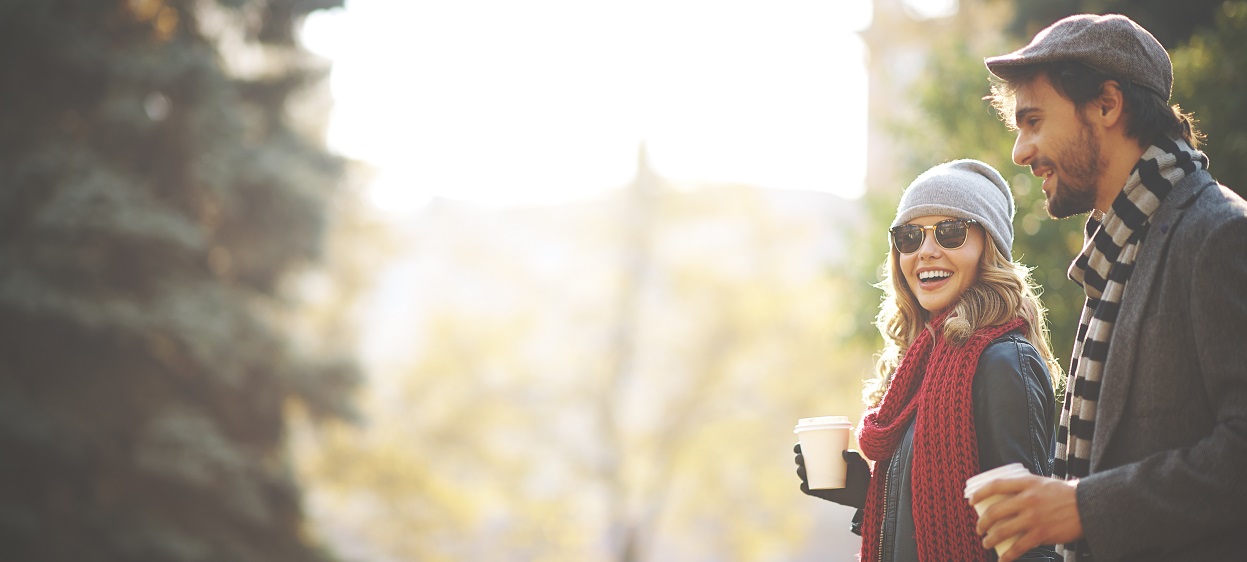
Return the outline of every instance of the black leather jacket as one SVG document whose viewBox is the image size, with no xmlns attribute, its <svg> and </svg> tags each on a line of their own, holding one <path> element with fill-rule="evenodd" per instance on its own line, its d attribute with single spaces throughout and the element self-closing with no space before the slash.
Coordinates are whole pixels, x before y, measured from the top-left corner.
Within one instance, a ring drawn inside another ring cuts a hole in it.
<svg viewBox="0 0 1247 562">
<path fill-rule="evenodd" d="M 1001 336 L 987 346 L 980 357 L 972 387 L 980 472 L 1019 461 L 1035 474 L 1051 475 L 1054 448 L 1055 400 L 1049 372 L 1038 352 L 1017 330 Z M 898 449 L 886 462 L 887 493 L 882 528 L 881 562 L 918 562 L 911 499 L 911 476 L 913 445 L 913 427 L 911 423 Z M 1019 560 L 1036 561 L 1053 561 L 1057 559 L 1051 547 L 1039 547 Z M 853 520 L 852 532 L 860 534 L 862 512 L 860 508 Z M 989 558 L 996 558 L 993 550 Z"/>
</svg>

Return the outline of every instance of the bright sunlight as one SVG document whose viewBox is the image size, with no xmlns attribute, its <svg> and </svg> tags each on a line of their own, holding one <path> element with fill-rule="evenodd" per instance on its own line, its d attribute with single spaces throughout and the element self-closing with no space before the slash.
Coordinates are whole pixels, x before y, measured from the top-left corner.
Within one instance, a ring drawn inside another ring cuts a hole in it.
<svg viewBox="0 0 1247 562">
<path fill-rule="evenodd" d="M 864 191 L 866 81 L 863 45 L 855 33 L 870 24 L 870 2 L 661 0 L 601 3 L 570 0 L 423 2 L 392 0 L 351 0 L 344 10 L 316 13 L 307 20 L 303 36 L 308 47 L 331 60 L 334 106 L 328 140 L 332 149 L 375 166 L 379 172 L 368 198 L 381 209 L 402 215 L 418 210 L 433 196 L 495 204 L 541 204 L 572 200 L 624 185 L 635 171 L 637 151 L 644 144 L 658 173 L 676 180 L 735 182 L 768 188 L 816 190 L 854 198 Z"/>
</svg>

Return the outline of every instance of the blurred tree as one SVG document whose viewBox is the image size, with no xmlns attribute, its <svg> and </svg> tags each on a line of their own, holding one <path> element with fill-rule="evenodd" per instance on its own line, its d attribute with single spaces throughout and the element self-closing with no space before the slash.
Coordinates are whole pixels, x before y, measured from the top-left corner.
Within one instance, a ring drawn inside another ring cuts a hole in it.
<svg viewBox="0 0 1247 562">
<path fill-rule="evenodd" d="M 806 246 L 818 238 L 805 223 L 785 224 L 759 191 L 742 186 L 722 186 L 685 194 L 671 188 L 641 165 L 641 173 L 625 198 L 615 239 L 622 241 L 612 335 L 603 366 L 606 385 L 587 387 L 601 414 L 597 455 L 588 455 L 595 477 L 608 492 L 612 561 L 662 560 L 657 545 L 709 524 L 721 541 L 701 547 L 719 560 L 758 560 L 789 549 L 800 537 L 801 520 L 784 511 L 793 499 L 790 475 L 742 472 L 740 467 L 760 467 L 789 456 L 792 438 L 776 442 L 775 434 L 788 434 L 793 420 L 807 412 L 843 412 L 855 417 L 860 411 L 857 388 L 868 369 L 870 350 L 858 347 L 849 303 L 871 289 L 839 276 L 821 277 L 817 258 Z M 822 215 L 838 243 L 848 245 L 855 220 Z M 732 507 L 748 504 L 748 515 Z"/>
<path fill-rule="evenodd" d="M 37 561 L 82 560 L 255 561 L 324 560 L 330 557 L 306 537 L 299 489 L 285 458 L 283 408 L 293 399 L 318 416 L 350 415 L 348 392 L 357 376 L 353 361 L 340 356 L 302 353 L 282 330 L 293 304 L 285 280 L 320 256 L 329 200 L 340 183 L 343 163 L 291 119 L 293 104 L 325 71 L 294 43 L 294 28 L 307 11 L 341 5 L 341 0 L 109 0 L 5 0 L 0 6 L 0 102 L 6 111 L 0 129 L 0 391 L 0 559 Z"/>
<path fill-rule="evenodd" d="M 636 329 L 645 345 L 630 394 L 658 412 L 647 432 L 633 435 L 622 479 L 639 498 L 631 519 L 640 530 L 640 560 L 690 559 L 656 547 L 680 536 L 697 537 L 698 552 L 714 560 L 797 559 L 795 549 L 808 540 L 833 553 L 831 558 L 851 557 L 860 540 L 846 530 L 852 511 L 795 493 L 791 456 L 793 422 L 800 417 L 842 412 L 856 421 L 861 411 L 860 384 L 869 373 L 872 349 L 861 345 L 851 304 L 874 290 L 845 275 L 825 275 L 857 257 L 858 206 L 833 203 L 840 211 L 819 213 L 817 227 L 774 212 L 761 192 L 736 185 L 689 194 L 670 193 L 658 213 L 656 262 L 661 265 L 648 287 L 649 320 Z M 819 259 L 807 244 L 829 242 L 846 247 L 842 258 Z M 810 510 L 830 510 L 833 522 L 826 528 L 815 524 Z M 815 197 L 802 204 L 818 209 Z"/>
<path fill-rule="evenodd" d="M 352 545 L 360 559 L 609 561 L 683 559 L 798 560 L 802 546 L 815 541 L 845 558 L 856 550 L 857 538 L 846 530 L 851 513 L 800 494 L 792 460 L 792 425 L 799 416 L 861 412 L 859 384 L 869 367 L 870 351 L 842 343 L 857 329 L 846 303 L 858 297 L 850 280 L 825 274 L 821 245 L 846 242 L 855 224 L 855 207 L 817 197 L 789 202 L 799 214 L 786 214 L 757 190 L 736 185 L 679 190 L 643 172 L 637 183 L 612 198 L 563 207 L 487 212 L 437 204 L 427 212 L 417 238 L 420 278 L 407 285 L 421 294 L 418 325 L 405 330 L 414 360 L 378 369 L 366 401 L 367 429 L 341 426 L 320 436 L 320 446 L 305 448 L 314 501 L 339 544 Z M 837 528 L 813 530 L 820 509 L 840 518 Z M 815 209 L 841 209 L 843 217 L 824 216 Z"/>
<path fill-rule="evenodd" d="M 849 233 L 850 246 L 855 249 L 849 256 L 847 267 L 826 272 L 829 276 L 849 283 L 849 288 L 844 296 L 845 306 L 850 309 L 856 329 L 848 335 L 848 342 L 860 348 L 877 351 L 882 348 L 883 340 L 874 324 L 883 295 L 882 289 L 877 288 L 883 277 L 882 263 L 886 260 L 890 245 L 887 228 L 894 216 L 899 197 L 899 187 L 895 193 L 886 193 L 878 191 L 867 191 L 861 200 L 864 226 Z"/>
<path fill-rule="evenodd" d="M 585 532 L 570 534 L 589 517 L 562 497 L 532 490 L 544 472 L 562 459 L 556 442 L 538 437 L 551 425 L 565 419 L 557 409 L 562 400 L 534 380 L 533 366 L 522 363 L 524 334 L 535 326 L 528 315 L 501 316 L 439 310 L 425 312 L 425 321 L 412 330 L 426 335 L 427 351 L 407 365 L 378 368 L 360 403 L 367 420 L 364 425 L 334 423 L 302 435 L 311 441 L 298 449 L 321 531 L 347 559 L 446 562 L 470 560 L 533 560 L 544 554 L 547 560 L 584 560 L 565 551 L 583 554 Z M 563 476 L 555 479 L 559 484 L 577 482 Z M 561 549 L 565 558 L 554 556 Z"/>
<path fill-rule="evenodd" d="M 1043 28 L 1066 16 L 1079 13 L 1116 14 L 1126 15 L 1147 29 L 1170 51 L 1185 43 L 1194 32 L 1211 27 L 1217 12 L 1226 0 L 1187 0 L 1179 3 L 1169 0 L 1014 0 L 1015 14 L 1007 29 L 1013 37 L 1027 41 Z"/>
<path fill-rule="evenodd" d="M 1206 135 L 1206 142 L 1200 147 L 1208 154 L 1212 175 L 1240 195 L 1247 196 L 1247 1 L 1223 2 L 1216 13 L 1215 24 L 1212 28 L 1196 32 L 1185 45 L 1171 51 L 1175 68 L 1174 101 L 1197 117 L 1199 127 Z"/>
</svg>

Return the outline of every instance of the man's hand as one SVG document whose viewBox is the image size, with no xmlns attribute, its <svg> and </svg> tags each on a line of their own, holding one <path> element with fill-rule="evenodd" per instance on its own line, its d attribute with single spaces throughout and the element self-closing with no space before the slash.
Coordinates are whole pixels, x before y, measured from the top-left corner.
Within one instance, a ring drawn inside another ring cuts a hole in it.
<svg viewBox="0 0 1247 562">
<path fill-rule="evenodd" d="M 801 448 L 799 443 L 794 446 L 795 460 L 797 467 L 797 474 L 801 481 L 800 488 L 803 493 L 839 504 L 862 509 L 865 503 L 870 477 L 870 469 L 866 460 L 855 450 L 846 450 L 841 454 L 848 465 L 846 477 L 846 487 L 838 489 L 821 489 L 811 490 L 808 486 L 808 482 Z"/>
<path fill-rule="evenodd" d="M 1011 562 L 1037 546 L 1045 544 L 1066 544 L 1082 538 L 1083 530 L 1077 507 L 1076 491 L 1077 481 L 1066 481 L 1034 475 L 997 480 L 982 487 L 969 500 L 972 505 L 997 493 L 1008 496 L 989 507 L 978 521 L 976 532 L 983 537 L 983 547 L 990 549 L 1009 537 L 1018 535 L 1018 539 L 1007 553 L 1000 557 L 1000 562 Z"/>
</svg>

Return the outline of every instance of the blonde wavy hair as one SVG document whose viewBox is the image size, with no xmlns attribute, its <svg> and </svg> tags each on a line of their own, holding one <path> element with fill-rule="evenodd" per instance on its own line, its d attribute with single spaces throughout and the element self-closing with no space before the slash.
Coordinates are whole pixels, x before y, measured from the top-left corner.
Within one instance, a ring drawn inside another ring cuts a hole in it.
<svg viewBox="0 0 1247 562">
<path fill-rule="evenodd" d="M 1045 310 L 1039 298 L 1039 288 L 1033 281 L 1030 268 L 1010 260 L 998 249 L 991 236 L 984 235 L 984 251 L 978 263 L 978 276 L 974 283 L 963 292 L 943 328 L 943 337 L 954 346 L 963 345 L 977 329 L 1002 324 L 1018 316 L 1028 322 L 1023 335 L 1036 349 L 1047 365 L 1053 382 L 1063 381 L 1062 370 L 1051 350 Z M 875 376 L 864 383 L 863 400 L 871 408 L 879 405 L 890 383 L 891 377 L 910 346 L 923 329 L 935 329 L 928 325 L 931 314 L 923 309 L 905 281 L 899 265 L 899 254 L 890 246 L 882 280 L 877 286 L 885 292 L 875 323 L 885 342 L 876 362 Z"/>
</svg>

